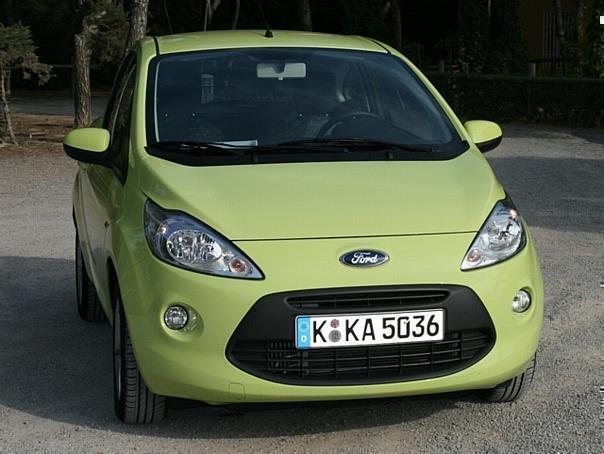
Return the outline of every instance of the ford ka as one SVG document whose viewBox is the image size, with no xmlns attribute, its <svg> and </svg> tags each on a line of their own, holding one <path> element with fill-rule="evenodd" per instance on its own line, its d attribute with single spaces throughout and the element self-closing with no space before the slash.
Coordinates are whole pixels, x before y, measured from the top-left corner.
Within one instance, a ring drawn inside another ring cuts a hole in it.
<svg viewBox="0 0 604 454">
<path fill-rule="evenodd" d="M 66 153 L 79 162 L 73 193 L 77 306 L 81 318 L 90 321 L 108 320 L 113 328 L 114 405 L 118 417 L 126 423 L 152 423 L 164 418 L 167 397 L 187 398 L 215 404 L 378 398 L 473 390 L 491 402 L 510 402 L 523 394 L 532 382 L 543 311 L 542 279 L 533 240 L 520 213 L 497 180 L 483 155 L 501 142 L 502 130 L 491 121 L 460 121 L 432 85 L 410 61 L 388 45 L 362 37 L 276 31 L 219 31 L 144 38 L 121 64 L 105 114 L 92 127 L 73 130 L 63 140 Z"/>
</svg>

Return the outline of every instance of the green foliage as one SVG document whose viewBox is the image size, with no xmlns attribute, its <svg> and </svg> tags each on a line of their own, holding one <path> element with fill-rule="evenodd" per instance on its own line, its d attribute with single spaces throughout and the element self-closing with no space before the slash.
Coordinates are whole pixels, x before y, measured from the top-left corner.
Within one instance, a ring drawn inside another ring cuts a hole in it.
<svg viewBox="0 0 604 454">
<path fill-rule="evenodd" d="M 39 85 L 46 83 L 50 78 L 50 73 L 51 67 L 40 62 L 36 53 L 36 48 L 33 42 L 30 29 L 20 23 L 6 27 L 0 23 L 0 102 L 2 105 L 2 121 L 0 124 L 0 143 L 4 142 L 4 136 L 8 135 L 12 143 L 17 143 L 11 120 L 6 84 L 12 70 L 21 69 L 23 78 L 28 79 L 34 74 L 37 76 Z"/>
<path fill-rule="evenodd" d="M 520 0 L 497 0 L 492 2 L 491 16 L 490 20 L 487 67 L 487 71 L 493 73 L 526 73 L 528 61 L 526 45 L 520 27 L 519 4 Z"/>
<path fill-rule="evenodd" d="M 511 76 L 496 76 L 431 73 L 428 77 L 463 121 L 478 118 L 500 122 L 521 121 L 529 121 L 573 127 L 590 127 L 603 125 L 601 97 L 593 95 L 604 91 L 604 82 L 591 79 L 569 78 L 538 78 Z"/>
<path fill-rule="evenodd" d="M 44 61 L 56 64 L 70 64 L 71 51 L 73 44 L 73 36 L 75 29 L 75 16 L 73 10 L 73 0 L 55 0 L 51 1 L 45 0 L 13 0 L 15 16 L 32 31 L 34 42 L 39 46 L 38 53 Z"/>
<path fill-rule="evenodd" d="M 105 65 L 114 63 L 115 64 L 119 63 L 123 55 L 125 43 L 128 31 L 128 19 L 122 7 L 113 3 L 108 3 L 105 1 L 100 1 L 95 5 L 96 12 L 103 13 L 98 22 L 98 33 L 95 37 L 93 48 L 93 64 Z"/>
<path fill-rule="evenodd" d="M 588 30 L 588 48 L 587 63 L 589 75 L 595 77 L 604 78 L 604 25 L 599 24 L 599 17 L 604 15 L 604 0 L 597 0 L 593 17 L 590 18 Z"/>
<path fill-rule="evenodd" d="M 481 73 L 485 72 L 500 73 L 517 73 L 526 71 L 527 63 L 527 51 L 520 27 L 519 14 L 519 0 L 492 0 L 490 10 L 488 0 L 459 0 L 459 60 L 466 73 Z"/>
<path fill-rule="evenodd" d="M 349 34 L 356 34 L 371 37 L 383 41 L 391 43 L 392 39 L 390 23 L 390 16 L 391 12 L 384 16 L 382 12 L 385 2 L 378 0 L 338 0 L 342 11 L 342 33 Z"/>
<path fill-rule="evenodd" d="M 488 0 L 459 0 L 458 6 L 459 10 L 459 61 L 463 68 L 464 72 L 473 73 L 478 73 L 482 72 L 486 61 L 489 33 L 488 4 Z"/>
<path fill-rule="evenodd" d="M 20 69 L 25 79 L 31 78 L 32 74 L 36 75 L 40 86 L 49 80 L 51 67 L 40 62 L 36 53 L 36 47 L 33 42 L 31 32 L 28 27 L 19 23 L 8 27 L 0 24 L 0 70 L 5 72 L 12 69 Z"/>
</svg>

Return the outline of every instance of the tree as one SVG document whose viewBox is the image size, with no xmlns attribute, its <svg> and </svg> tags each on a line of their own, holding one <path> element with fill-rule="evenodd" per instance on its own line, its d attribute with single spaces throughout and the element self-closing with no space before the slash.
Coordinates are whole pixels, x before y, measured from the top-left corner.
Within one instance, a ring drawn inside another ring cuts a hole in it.
<svg viewBox="0 0 604 454">
<path fill-rule="evenodd" d="M 17 144 L 16 138 L 12 123 L 11 114 L 7 92 L 7 82 L 6 75 L 9 69 L 21 69 L 24 78 L 30 78 L 32 74 L 37 75 L 39 85 L 46 83 L 50 77 L 50 66 L 40 63 L 36 53 L 36 49 L 31 36 L 31 32 L 29 28 L 19 23 L 8 27 L 0 24 L 0 101 L 2 104 L 2 110 L 6 131 L 12 143 Z M 4 139 L 0 135 L 0 143 L 4 143 Z"/>
<path fill-rule="evenodd" d="M 587 46 L 585 30 L 585 0 L 576 0 L 576 36 L 575 55 L 577 62 L 577 72 L 579 76 L 584 74 L 586 62 L 586 48 Z"/>
<path fill-rule="evenodd" d="M 14 21 L 13 6 L 13 0 L 0 0 L 0 23 L 5 26 L 9 26 L 13 25 Z M 11 86 L 10 87 L 11 76 L 11 72 L 9 68 L 4 76 L 8 82 L 6 89 L 9 98 L 10 98 Z"/>
<path fill-rule="evenodd" d="M 402 32 L 401 9 L 400 0 L 392 0 L 391 5 L 392 23 L 393 41 L 393 45 L 397 50 L 402 51 Z"/>
<path fill-rule="evenodd" d="M 13 0 L 0 0 L 0 22 L 6 26 L 9 26 L 13 24 Z"/>
<path fill-rule="evenodd" d="M 520 0 L 492 0 L 489 5 L 489 32 L 486 68 L 489 72 L 502 73 L 523 73 L 527 70 L 528 61 L 526 45 L 520 26 Z"/>
<path fill-rule="evenodd" d="M 88 126 L 91 122 L 91 102 L 90 69 L 94 46 L 102 50 L 99 59 L 103 62 L 114 61 L 120 55 L 123 48 L 125 18 L 123 10 L 119 2 L 115 4 L 110 0 L 76 0 L 76 13 L 79 19 L 80 27 L 74 38 L 74 105 L 75 109 L 74 126 L 79 127 Z"/>
<path fill-rule="evenodd" d="M 460 0 L 458 6 L 458 23 L 459 59 L 464 72 L 475 73 L 488 72 L 501 72 L 516 73 L 525 71 L 527 66 L 527 52 L 520 25 L 520 0 Z"/>
<path fill-rule="evenodd" d="M 205 31 L 210 28 L 214 19 L 215 14 L 219 7 L 223 4 L 221 0 L 202 0 L 203 31 Z M 233 9 L 232 16 L 230 21 L 230 25 L 231 29 L 236 29 L 238 24 L 240 15 L 241 7 L 241 0 L 232 0 Z"/>
<path fill-rule="evenodd" d="M 91 123 L 91 99 L 90 76 L 90 68 L 92 53 L 93 38 L 98 32 L 98 23 L 106 12 L 101 9 L 97 11 L 95 3 L 84 0 L 77 0 L 78 6 L 77 11 L 81 17 L 81 28 L 74 38 L 74 105 L 75 109 L 74 124 L 76 128 L 87 126 Z"/>
<path fill-rule="evenodd" d="M 234 10 L 231 25 L 232 30 L 236 29 L 238 24 L 239 20 L 241 5 L 241 1 L 239 0 L 234 0 Z"/>
<path fill-rule="evenodd" d="M 204 17 L 203 30 L 206 31 L 211 25 L 214 14 L 220 5 L 222 0 L 203 0 L 204 5 Z"/>
<path fill-rule="evenodd" d="M 482 72 L 486 62 L 489 33 L 489 21 L 490 1 L 484 0 L 459 0 L 458 5 L 458 28 L 459 50 L 459 60 L 464 72 L 477 73 Z"/>
<path fill-rule="evenodd" d="M 589 75 L 600 78 L 604 78 L 604 25 L 601 25 L 599 21 L 599 17 L 604 15 L 604 0 L 597 0 L 594 6 L 593 15 L 589 22 L 588 31 L 588 40 L 587 63 Z"/>
<path fill-rule="evenodd" d="M 303 30 L 309 31 L 313 31 L 312 17 L 311 13 L 310 0 L 298 0 L 298 4 L 299 16 L 301 24 Z"/>
<path fill-rule="evenodd" d="M 339 6 L 328 14 L 334 15 L 337 14 L 342 18 L 338 25 L 340 28 L 334 28 L 333 21 L 327 22 L 321 27 L 316 27 L 320 30 L 331 31 L 346 34 L 358 34 L 366 36 L 389 43 L 393 43 L 392 36 L 392 27 L 387 26 L 388 22 L 392 22 L 392 18 L 387 17 L 391 12 L 391 2 L 382 0 L 340 0 L 335 5 Z M 325 9 L 325 5 L 321 1 L 320 6 L 316 5 L 314 10 L 321 11 L 321 7 Z M 321 14 L 318 12 L 315 23 L 321 24 Z"/>
<path fill-rule="evenodd" d="M 129 30 L 125 47 L 126 51 L 132 48 L 134 44 L 144 37 L 146 35 L 148 14 L 149 0 L 132 0 L 132 8 L 129 19 Z"/>
<path fill-rule="evenodd" d="M 566 41 L 564 23 L 564 18 L 562 4 L 562 0 L 554 0 L 554 4 L 556 17 L 556 30 L 558 37 L 560 49 L 564 49 Z"/>
</svg>

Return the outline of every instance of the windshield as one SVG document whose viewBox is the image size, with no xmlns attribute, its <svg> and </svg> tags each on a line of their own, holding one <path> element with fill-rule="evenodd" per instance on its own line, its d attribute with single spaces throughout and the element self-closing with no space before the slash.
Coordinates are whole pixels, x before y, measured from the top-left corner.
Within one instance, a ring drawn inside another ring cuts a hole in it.
<svg viewBox="0 0 604 454">
<path fill-rule="evenodd" d="M 450 158 L 464 151 L 465 147 L 449 120 L 426 88 L 402 60 L 385 53 L 324 49 L 270 48 L 253 48 L 218 51 L 193 52 L 160 56 L 153 60 L 149 76 L 147 123 L 149 145 L 187 143 L 178 152 L 185 153 L 192 150 L 191 144 L 210 144 L 215 152 L 217 147 L 277 150 L 280 144 L 290 144 L 325 143 L 340 147 L 342 143 L 362 143 L 366 141 L 383 144 L 396 144 L 422 150 L 437 159 Z M 304 153 L 305 147 L 300 147 L 299 153 Z"/>
</svg>

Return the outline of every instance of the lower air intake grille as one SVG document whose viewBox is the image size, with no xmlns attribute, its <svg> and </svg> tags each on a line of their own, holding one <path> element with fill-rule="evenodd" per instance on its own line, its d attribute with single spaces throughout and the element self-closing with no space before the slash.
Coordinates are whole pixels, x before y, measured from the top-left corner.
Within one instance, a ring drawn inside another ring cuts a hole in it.
<svg viewBox="0 0 604 454">
<path fill-rule="evenodd" d="M 249 343 L 235 347 L 232 351 L 233 356 L 237 358 L 239 363 L 263 375 L 270 375 L 277 381 L 288 381 L 292 379 L 301 384 L 306 383 L 311 384 L 323 381 L 347 383 L 352 382 L 365 383 L 370 382 L 401 381 L 438 376 L 454 372 L 462 369 L 484 355 L 491 345 L 491 336 L 485 332 L 449 332 L 443 341 L 436 342 L 347 348 L 326 348 L 311 350 L 297 350 L 291 340 L 271 340 Z"/>
<path fill-rule="evenodd" d="M 393 285 L 388 286 L 317 289 L 276 293 L 263 296 L 250 309 L 234 332 L 226 348 L 226 356 L 234 366 L 255 376 L 274 382 L 303 385 L 341 385 L 387 383 L 424 379 L 452 374 L 468 367 L 477 362 L 489 352 L 495 343 L 496 333 L 488 312 L 479 297 L 469 287 L 453 285 Z M 294 344 L 296 316 L 378 313 L 383 312 L 393 313 L 428 309 L 444 311 L 444 340 L 436 342 L 410 343 L 352 347 L 333 347 L 314 349 L 297 349 Z"/>
</svg>

